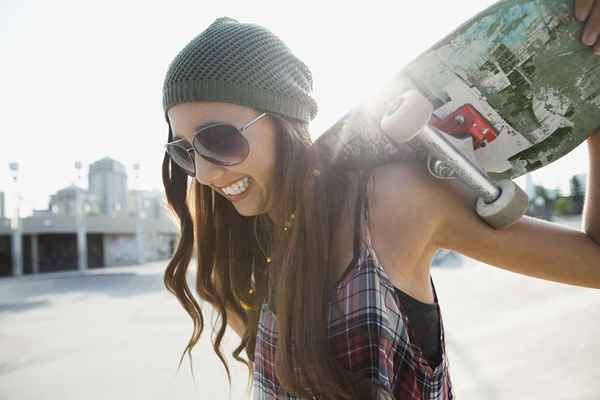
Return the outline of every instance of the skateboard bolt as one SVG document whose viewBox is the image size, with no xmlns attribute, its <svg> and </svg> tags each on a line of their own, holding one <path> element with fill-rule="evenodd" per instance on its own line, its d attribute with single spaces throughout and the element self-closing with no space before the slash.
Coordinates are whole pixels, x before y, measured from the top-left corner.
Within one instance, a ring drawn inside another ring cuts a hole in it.
<svg viewBox="0 0 600 400">
<path fill-rule="evenodd" d="M 465 118 L 461 115 L 459 115 L 454 118 L 455 122 L 461 125 L 465 123 Z"/>
</svg>

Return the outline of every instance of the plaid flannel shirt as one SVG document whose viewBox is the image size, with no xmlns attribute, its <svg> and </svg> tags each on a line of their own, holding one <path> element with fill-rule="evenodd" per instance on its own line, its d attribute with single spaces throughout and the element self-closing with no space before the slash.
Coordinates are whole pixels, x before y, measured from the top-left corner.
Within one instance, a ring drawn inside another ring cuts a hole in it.
<svg viewBox="0 0 600 400">
<path fill-rule="evenodd" d="M 398 288 L 394 287 L 373 249 L 367 223 L 368 217 L 368 206 L 361 209 L 361 225 L 360 255 L 341 278 L 330 300 L 328 329 L 330 343 L 340 365 L 351 371 L 366 374 L 380 387 L 380 399 L 427 400 L 452 400 L 454 396 L 448 369 L 449 365 L 445 349 L 444 331 L 437 294 L 431 280 L 439 316 L 441 349 L 441 361 L 434 369 L 428 364 L 414 339 L 409 320 L 403 312 L 397 292 Z M 269 308 L 267 304 L 263 304 L 260 315 L 255 349 L 253 379 L 253 400 L 282 399 L 300 399 L 296 395 L 284 391 L 274 373 L 275 352 L 277 340 L 276 316 Z"/>
</svg>

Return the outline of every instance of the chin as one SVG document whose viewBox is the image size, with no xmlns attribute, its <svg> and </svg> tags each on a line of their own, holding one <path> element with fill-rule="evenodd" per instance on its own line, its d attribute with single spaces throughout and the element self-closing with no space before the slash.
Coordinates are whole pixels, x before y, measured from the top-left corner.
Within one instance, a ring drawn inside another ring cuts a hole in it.
<svg viewBox="0 0 600 400">
<path fill-rule="evenodd" d="M 238 213 L 239 214 L 246 217 L 250 217 L 256 215 L 255 213 L 248 212 L 245 210 L 239 210 L 237 207 L 236 209 Z"/>
<path fill-rule="evenodd" d="M 242 205 L 234 203 L 233 204 L 233 205 L 236 210 L 240 215 L 248 217 L 256 216 L 256 215 L 260 214 L 259 210 L 258 210 L 254 207 L 250 207 L 250 205 L 246 204 Z"/>
<path fill-rule="evenodd" d="M 236 208 L 239 214 L 247 217 L 251 217 L 263 215 L 267 215 L 269 211 L 263 208 L 243 209 L 238 209 Z"/>
</svg>

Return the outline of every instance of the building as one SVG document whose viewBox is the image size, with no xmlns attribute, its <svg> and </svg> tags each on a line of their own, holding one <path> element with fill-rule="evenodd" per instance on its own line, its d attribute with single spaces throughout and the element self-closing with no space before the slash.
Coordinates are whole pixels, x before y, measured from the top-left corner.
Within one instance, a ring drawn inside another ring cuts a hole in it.
<svg viewBox="0 0 600 400">
<path fill-rule="evenodd" d="M 0 192 L 0 219 L 4 218 L 6 217 L 5 208 L 5 194 L 4 192 Z"/>
<path fill-rule="evenodd" d="M 77 196 L 79 195 L 82 202 L 82 207 L 86 214 L 92 214 L 96 215 L 100 213 L 100 205 L 95 194 L 90 193 L 84 189 L 73 185 L 71 185 L 66 188 L 60 190 L 51 196 L 48 209 L 47 211 L 61 215 L 75 216 L 77 212 Z M 46 212 L 46 210 L 35 210 L 34 213 Z"/>
<path fill-rule="evenodd" d="M 122 163 L 108 157 L 102 159 L 91 164 L 89 168 L 88 182 L 90 194 L 97 199 L 99 211 L 100 214 L 107 215 L 114 215 L 127 213 L 128 191 L 128 180 L 126 168 Z"/>
<path fill-rule="evenodd" d="M 11 237 L 12 230 L 10 224 L 10 220 L 4 217 L 0 219 L 0 276 L 10 274 L 10 268 L 13 264 L 12 260 Z"/>
<path fill-rule="evenodd" d="M 50 197 L 48 210 L 35 210 L 31 216 L 20 219 L 20 226 L 16 230 L 7 218 L 0 216 L 0 276 L 5 276 L 65 270 L 72 270 L 134 264 L 167 259 L 173 255 L 178 235 L 178 228 L 166 212 L 164 194 L 160 191 L 129 191 L 127 187 L 128 178 L 125 166 L 116 160 L 105 158 L 90 165 L 88 181 L 90 190 L 71 185 L 58 191 Z M 19 253 L 21 257 L 16 258 L 20 263 L 13 262 Z"/>
<path fill-rule="evenodd" d="M 166 201 L 163 192 L 156 190 L 152 191 L 134 190 L 128 191 L 128 215 L 135 216 L 137 212 L 137 202 L 139 197 L 140 205 L 140 214 L 142 218 L 158 218 L 165 213 Z"/>
<path fill-rule="evenodd" d="M 98 215 L 85 217 L 85 230 L 87 257 L 86 262 L 88 268 L 98 268 L 131 264 L 168 259 L 174 253 L 177 237 L 177 228 L 165 215 L 155 219 L 149 218 L 138 221 L 135 217 L 124 216 L 114 217 Z M 22 240 L 23 270 L 24 274 L 78 269 L 78 240 L 77 217 L 52 213 L 44 215 L 22 218 Z M 0 225 L 0 276 L 12 275 L 9 261 L 11 261 L 10 243 L 11 235 L 10 226 L 7 221 L 6 226 Z M 140 232 L 143 255 L 138 255 L 138 231 Z"/>
</svg>

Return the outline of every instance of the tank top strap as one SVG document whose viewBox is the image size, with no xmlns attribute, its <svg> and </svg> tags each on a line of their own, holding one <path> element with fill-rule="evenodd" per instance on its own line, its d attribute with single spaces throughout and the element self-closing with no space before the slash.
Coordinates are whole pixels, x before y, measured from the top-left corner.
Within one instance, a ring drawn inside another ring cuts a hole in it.
<svg viewBox="0 0 600 400">
<path fill-rule="evenodd" d="M 371 243 L 371 239 L 368 230 L 368 201 L 366 184 L 369 176 L 368 171 L 362 170 L 359 176 L 357 192 L 357 198 L 354 213 L 354 233 L 353 256 L 355 261 L 361 254 L 363 242 L 363 238 L 370 247 Z"/>
<path fill-rule="evenodd" d="M 360 209 L 361 216 L 360 221 L 362 225 L 358 228 L 364 237 L 366 244 L 369 248 L 372 247 L 372 243 L 371 234 L 369 228 L 369 208 L 367 186 L 368 180 L 370 176 L 370 171 L 368 170 L 362 173 L 360 185 L 361 203 L 361 211 Z"/>
<path fill-rule="evenodd" d="M 364 191 L 364 171 L 360 171 L 357 185 L 356 198 L 354 206 L 353 227 L 353 257 L 350 263 L 345 268 L 340 275 L 336 277 L 336 282 L 339 283 L 348 272 L 359 265 L 360 258 L 363 254 L 365 240 L 364 239 L 364 228 L 365 224 L 364 217 L 365 189 Z"/>
<path fill-rule="evenodd" d="M 434 296 L 434 302 L 437 303 L 438 303 L 438 299 L 435 287 L 434 282 L 430 274 L 430 280 Z"/>
</svg>

